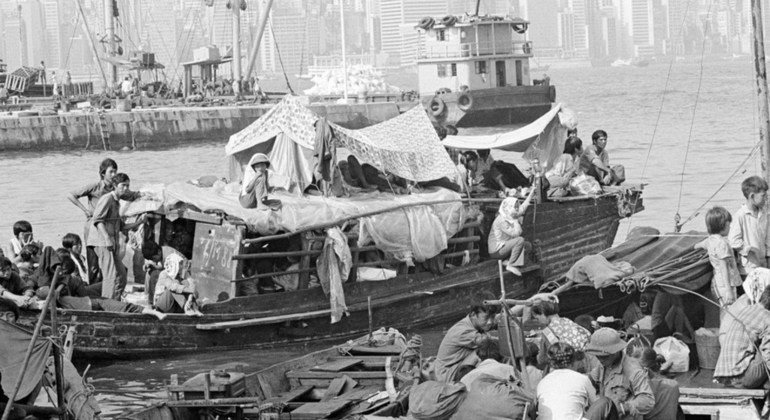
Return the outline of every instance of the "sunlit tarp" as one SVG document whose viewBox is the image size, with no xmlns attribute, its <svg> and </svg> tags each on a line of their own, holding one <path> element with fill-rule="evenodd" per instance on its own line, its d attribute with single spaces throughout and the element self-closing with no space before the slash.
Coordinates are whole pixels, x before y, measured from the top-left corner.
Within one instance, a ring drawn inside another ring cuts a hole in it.
<svg viewBox="0 0 770 420">
<path fill-rule="evenodd" d="M 347 149 L 362 162 L 368 163 L 380 170 L 413 181 L 430 181 L 445 177 L 454 177 L 456 169 L 425 112 L 421 106 L 417 106 L 402 114 L 389 120 L 358 130 L 352 130 L 333 124 L 337 145 Z"/>
<path fill-rule="evenodd" d="M 473 150 L 478 149 L 496 149 L 515 152 L 525 152 L 541 135 L 546 129 L 549 124 L 554 120 L 561 109 L 561 105 L 557 104 L 548 112 L 533 122 L 523 127 L 509 132 L 487 135 L 461 135 L 449 136 L 442 142 L 444 146 L 459 149 Z"/>
</svg>

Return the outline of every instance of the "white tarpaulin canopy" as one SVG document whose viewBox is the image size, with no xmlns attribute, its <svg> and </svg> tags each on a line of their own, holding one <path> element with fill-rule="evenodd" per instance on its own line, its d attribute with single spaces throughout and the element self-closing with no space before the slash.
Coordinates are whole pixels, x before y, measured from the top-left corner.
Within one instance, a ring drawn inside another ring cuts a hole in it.
<svg viewBox="0 0 770 420">
<path fill-rule="evenodd" d="M 561 104 L 556 104 L 551 110 L 533 122 L 525 126 L 515 130 L 502 133 L 486 135 L 463 135 L 447 136 L 442 143 L 445 147 L 473 150 L 482 149 L 496 149 L 523 153 L 538 139 L 558 113 L 562 109 Z"/>
</svg>

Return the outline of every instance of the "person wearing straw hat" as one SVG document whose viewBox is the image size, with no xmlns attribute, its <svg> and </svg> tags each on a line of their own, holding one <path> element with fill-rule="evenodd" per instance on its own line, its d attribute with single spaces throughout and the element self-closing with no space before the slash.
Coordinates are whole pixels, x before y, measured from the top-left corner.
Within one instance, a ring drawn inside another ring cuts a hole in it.
<svg viewBox="0 0 770 420">
<path fill-rule="evenodd" d="M 280 209 L 280 200 L 268 200 L 267 196 L 269 187 L 268 178 L 268 169 L 270 166 L 269 158 L 263 153 L 255 153 L 246 166 L 253 171 L 247 170 L 243 180 L 242 187 L 239 197 L 239 201 L 242 207 L 249 209 L 254 208 L 258 210 L 276 210 Z"/>
<path fill-rule="evenodd" d="M 655 401 L 648 377 L 639 364 L 637 360 L 625 355 L 624 350 L 627 344 L 616 330 L 609 328 L 600 328 L 593 333 L 585 351 L 595 356 L 600 363 L 590 372 L 589 376 L 594 383 L 598 385 L 599 395 L 607 397 L 614 403 L 619 419 L 624 420 L 640 420 L 654 408 Z"/>
</svg>

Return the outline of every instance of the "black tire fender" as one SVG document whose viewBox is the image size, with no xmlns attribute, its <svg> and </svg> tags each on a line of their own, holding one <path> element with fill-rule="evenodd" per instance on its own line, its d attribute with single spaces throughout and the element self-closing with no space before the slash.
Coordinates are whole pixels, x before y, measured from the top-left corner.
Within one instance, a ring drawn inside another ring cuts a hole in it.
<svg viewBox="0 0 770 420">
<path fill-rule="evenodd" d="M 471 96 L 470 92 L 466 91 L 460 94 L 457 98 L 457 106 L 460 110 L 465 112 L 473 108 L 474 101 L 472 96 Z"/>
<path fill-rule="evenodd" d="M 428 106 L 429 111 L 434 117 L 438 117 L 442 115 L 446 110 L 446 104 L 443 99 L 435 95 L 430 102 Z"/>
</svg>

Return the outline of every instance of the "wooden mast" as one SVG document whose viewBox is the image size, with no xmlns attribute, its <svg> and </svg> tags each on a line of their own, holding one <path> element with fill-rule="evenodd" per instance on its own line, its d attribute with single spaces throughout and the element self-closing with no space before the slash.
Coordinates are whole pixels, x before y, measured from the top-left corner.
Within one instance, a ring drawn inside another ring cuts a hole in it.
<svg viewBox="0 0 770 420">
<path fill-rule="evenodd" d="M 247 79 L 250 78 L 252 71 L 254 68 L 264 31 L 266 27 L 273 1 L 274 0 L 268 0 L 262 12 L 258 28 L 256 33 L 256 37 L 250 51 L 248 59 L 247 66 L 244 77 Z"/>
<path fill-rule="evenodd" d="M 768 164 L 768 154 L 770 154 L 770 110 L 768 107 L 768 88 L 765 57 L 764 42 L 764 37 L 761 0 L 751 0 L 752 10 L 753 46 L 755 71 L 758 100 L 758 106 L 760 122 L 759 127 L 763 153 L 762 164 L 763 174 L 765 179 L 770 181 L 770 167 Z"/>
</svg>

